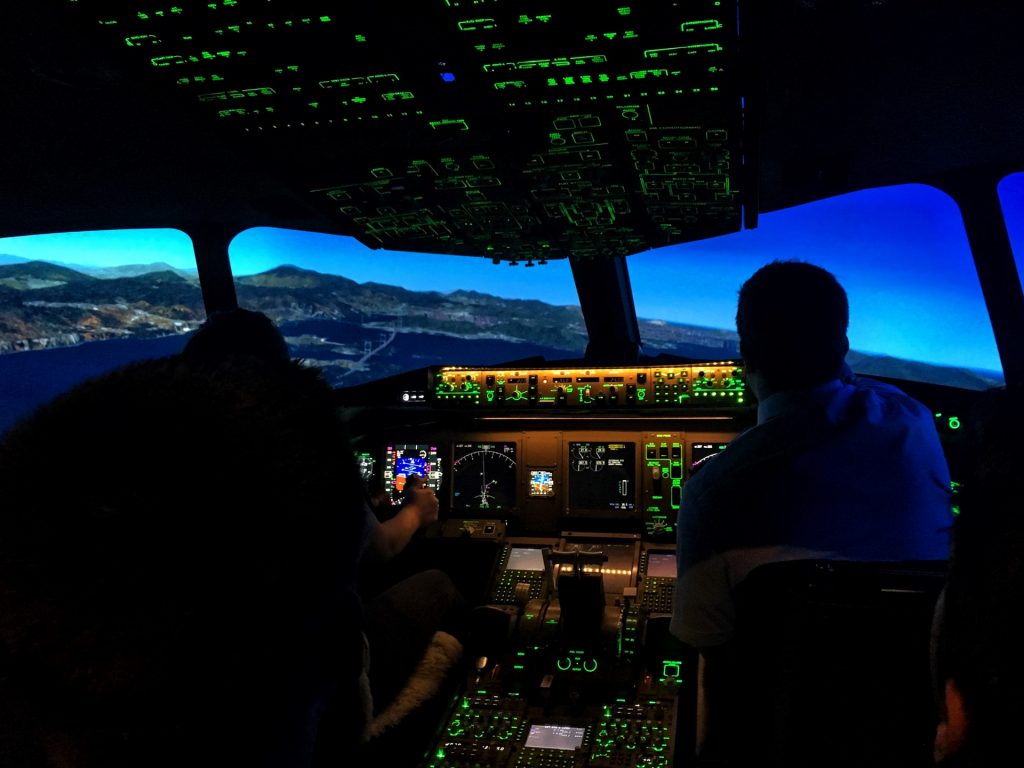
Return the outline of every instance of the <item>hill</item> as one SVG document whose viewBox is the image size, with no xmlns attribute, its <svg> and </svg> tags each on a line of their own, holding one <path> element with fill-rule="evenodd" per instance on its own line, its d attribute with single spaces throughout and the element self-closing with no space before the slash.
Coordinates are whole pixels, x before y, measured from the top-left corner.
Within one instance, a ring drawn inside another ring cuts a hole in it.
<svg viewBox="0 0 1024 768">
<path fill-rule="evenodd" d="M 187 270 L 175 268 L 163 262 L 155 262 L 147 264 L 136 264 L 107 267 L 75 267 L 79 272 L 101 279 L 110 279 L 128 277 L 135 277 L 148 274 L 166 272 L 172 273 L 188 281 L 198 282 L 198 273 L 196 269 Z"/>
<path fill-rule="evenodd" d="M 41 261 L 26 261 L 18 263 L 13 263 L 0 266 L 0 284 L 18 290 L 33 290 L 73 283 L 83 283 L 96 279 L 90 276 L 69 268 Z"/>
<path fill-rule="evenodd" d="M 505 349 L 513 360 L 517 346 L 534 354 L 582 355 L 588 336 L 579 306 L 555 306 L 534 300 L 506 299 L 475 291 L 460 290 L 447 294 L 355 280 L 288 265 L 236 279 L 239 305 L 266 313 L 277 325 L 298 328 L 293 343 L 302 347 L 301 354 L 348 376 L 356 367 L 371 379 L 376 373 L 363 365 L 368 349 L 386 343 L 389 349 L 378 358 L 382 364 L 389 355 L 416 356 L 416 349 L 405 350 L 401 337 L 453 352 L 461 344 Z M 201 293 L 195 278 L 170 268 L 131 275 L 101 279 L 66 267 L 40 262 L 23 262 L 0 266 L 0 352 L 28 350 L 113 338 L 147 337 L 186 332 L 198 326 L 205 316 Z M 645 319 L 638 321 L 647 358 L 678 356 L 687 359 L 738 359 L 738 340 L 735 331 Z M 981 390 L 1002 382 L 984 373 L 850 351 L 849 362 L 859 372 L 896 379 L 920 381 Z"/>
</svg>

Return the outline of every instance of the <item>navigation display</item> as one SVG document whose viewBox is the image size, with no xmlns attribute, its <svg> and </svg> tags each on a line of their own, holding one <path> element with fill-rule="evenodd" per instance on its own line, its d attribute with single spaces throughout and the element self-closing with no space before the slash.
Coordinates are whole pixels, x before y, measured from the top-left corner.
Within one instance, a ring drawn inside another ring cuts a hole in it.
<svg viewBox="0 0 1024 768">
<path fill-rule="evenodd" d="M 438 492 L 443 475 L 438 447 L 434 444 L 418 444 L 397 443 L 386 446 L 383 475 L 385 487 L 395 502 L 400 502 L 409 475 L 416 474 L 425 479 L 429 487 Z"/>
<path fill-rule="evenodd" d="M 516 443 L 510 442 L 493 443 L 458 443 L 454 445 L 451 482 L 453 510 L 470 510 L 482 512 L 503 511 L 515 506 L 517 477 L 516 466 Z"/>
<path fill-rule="evenodd" d="M 635 444 L 631 442 L 569 442 L 569 507 L 575 510 L 635 510 Z"/>
</svg>

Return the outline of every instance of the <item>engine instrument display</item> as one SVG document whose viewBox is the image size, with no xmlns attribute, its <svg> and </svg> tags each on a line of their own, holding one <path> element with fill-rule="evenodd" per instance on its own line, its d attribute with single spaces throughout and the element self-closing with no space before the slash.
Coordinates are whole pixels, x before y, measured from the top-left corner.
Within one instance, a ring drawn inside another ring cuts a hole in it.
<svg viewBox="0 0 1024 768">
<path fill-rule="evenodd" d="M 482 512 L 500 512 L 515 506 L 517 477 L 516 468 L 516 442 L 497 442 L 493 443 L 458 443 L 454 445 L 451 482 L 452 488 L 452 510 L 472 510 Z"/>
<path fill-rule="evenodd" d="M 437 445 L 428 443 L 420 444 L 395 443 L 386 446 L 383 475 L 385 487 L 394 501 L 398 502 L 401 498 L 409 475 L 415 474 L 424 478 L 428 486 L 437 492 L 443 476 L 441 461 Z"/>
<path fill-rule="evenodd" d="M 569 507 L 574 510 L 634 510 L 636 505 L 635 444 L 631 442 L 569 442 Z"/>
</svg>

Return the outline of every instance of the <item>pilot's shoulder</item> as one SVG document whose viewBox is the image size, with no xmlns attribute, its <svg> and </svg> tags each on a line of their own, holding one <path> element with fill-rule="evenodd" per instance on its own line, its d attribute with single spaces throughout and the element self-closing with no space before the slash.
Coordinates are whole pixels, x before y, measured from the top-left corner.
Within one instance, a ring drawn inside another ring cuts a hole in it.
<svg viewBox="0 0 1024 768">
<path fill-rule="evenodd" d="M 859 397 L 876 409 L 886 414 L 902 413 L 908 416 L 931 419 L 931 411 L 925 405 L 903 390 L 892 384 L 868 377 L 857 376 L 851 384 L 855 388 Z"/>
</svg>

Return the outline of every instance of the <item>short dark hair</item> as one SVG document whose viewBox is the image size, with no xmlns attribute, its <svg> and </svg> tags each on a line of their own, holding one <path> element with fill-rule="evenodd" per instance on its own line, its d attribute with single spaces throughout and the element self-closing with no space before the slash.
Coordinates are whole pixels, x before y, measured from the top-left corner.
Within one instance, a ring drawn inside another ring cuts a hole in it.
<svg viewBox="0 0 1024 768">
<path fill-rule="evenodd" d="M 189 363 L 205 365 L 218 365 L 228 358 L 238 356 L 254 358 L 268 365 L 283 365 L 289 362 L 289 352 L 286 341 L 280 331 L 266 315 L 260 312 L 239 308 L 213 312 L 187 342 L 181 354 Z"/>
<path fill-rule="evenodd" d="M 846 334 L 849 318 L 848 300 L 844 289 L 830 272 L 813 264 L 793 260 L 772 262 L 759 269 L 740 287 L 736 319 L 743 358 L 748 368 L 760 372 L 773 387 L 780 389 L 802 388 L 838 377 L 849 345 Z"/>
</svg>

